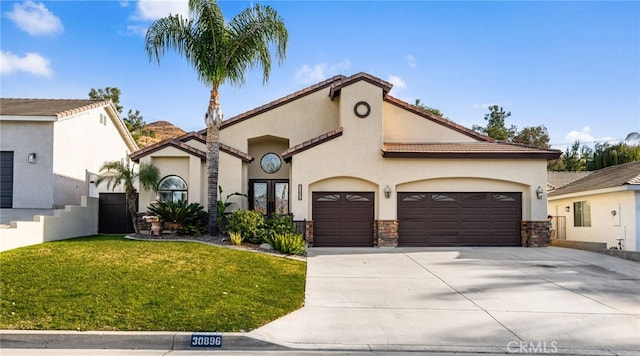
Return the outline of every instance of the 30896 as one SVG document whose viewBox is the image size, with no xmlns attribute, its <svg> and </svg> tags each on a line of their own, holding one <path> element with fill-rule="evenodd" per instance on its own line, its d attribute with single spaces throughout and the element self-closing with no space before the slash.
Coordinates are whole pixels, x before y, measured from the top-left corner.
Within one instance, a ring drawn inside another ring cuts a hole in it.
<svg viewBox="0 0 640 356">
<path fill-rule="evenodd" d="M 191 347 L 222 347 L 222 334 L 212 333 L 210 334 L 193 334 L 191 337 Z"/>
</svg>

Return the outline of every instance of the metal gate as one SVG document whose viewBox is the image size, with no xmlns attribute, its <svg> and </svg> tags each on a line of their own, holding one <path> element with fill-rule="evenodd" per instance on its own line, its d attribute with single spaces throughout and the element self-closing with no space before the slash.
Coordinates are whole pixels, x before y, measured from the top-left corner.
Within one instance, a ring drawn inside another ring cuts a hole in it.
<svg viewBox="0 0 640 356">
<path fill-rule="evenodd" d="M 126 205 L 126 193 L 99 193 L 99 215 L 98 232 L 105 234 L 120 234 L 131 233 L 135 231 L 133 227 L 132 221 Z"/>
</svg>

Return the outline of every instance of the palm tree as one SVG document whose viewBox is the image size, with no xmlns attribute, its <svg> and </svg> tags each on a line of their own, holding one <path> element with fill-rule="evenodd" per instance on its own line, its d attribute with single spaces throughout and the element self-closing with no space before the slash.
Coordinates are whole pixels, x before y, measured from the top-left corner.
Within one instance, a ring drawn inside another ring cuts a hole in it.
<svg viewBox="0 0 640 356">
<path fill-rule="evenodd" d="M 103 182 L 107 182 L 107 188 L 113 190 L 118 186 L 124 185 L 127 208 L 130 214 L 135 232 L 139 233 L 138 227 L 136 223 L 136 209 L 137 191 L 133 184 L 138 180 L 142 187 L 148 190 L 155 190 L 160 176 L 159 169 L 151 164 L 142 163 L 137 171 L 128 158 L 126 160 L 110 161 L 106 162 L 101 166 L 100 171 L 101 175 L 95 181 L 96 187 Z"/>
<path fill-rule="evenodd" d="M 217 235 L 217 217 L 219 150 L 219 130 L 223 117 L 219 99 L 219 88 L 224 83 L 240 86 L 245 83 L 247 69 L 258 66 L 263 70 L 263 84 L 268 81 L 271 64 L 270 45 L 275 47 L 276 56 L 281 64 L 285 57 L 288 38 L 288 33 L 281 17 L 271 7 L 257 5 L 246 9 L 226 23 L 216 0 L 189 0 L 190 17 L 186 18 L 179 15 L 172 15 L 156 20 L 147 31 L 145 39 L 145 47 L 150 60 L 156 59 L 158 64 L 166 49 L 174 50 L 183 56 L 194 68 L 200 80 L 211 87 L 210 97 L 205 119 L 207 131 L 208 202 L 209 224 L 209 234 Z"/>
</svg>

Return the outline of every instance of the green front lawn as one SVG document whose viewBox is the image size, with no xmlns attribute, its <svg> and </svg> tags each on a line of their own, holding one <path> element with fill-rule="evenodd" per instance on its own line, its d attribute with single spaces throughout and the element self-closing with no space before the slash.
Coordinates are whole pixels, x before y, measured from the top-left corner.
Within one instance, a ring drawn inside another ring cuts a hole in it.
<svg viewBox="0 0 640 356">
<path fill-rule="evenodd" d="M 96 236 L 36 245 L 0 253 L 0 329 L 121 330 L 218 331 L 222 332 L 249 331 L 299 308 L 303 305 L 306 266 L 304 262 L 262 254 L 224 248 L 192 242 L 156 242 L 127 240 L 120 236 Z"/>
</svg>

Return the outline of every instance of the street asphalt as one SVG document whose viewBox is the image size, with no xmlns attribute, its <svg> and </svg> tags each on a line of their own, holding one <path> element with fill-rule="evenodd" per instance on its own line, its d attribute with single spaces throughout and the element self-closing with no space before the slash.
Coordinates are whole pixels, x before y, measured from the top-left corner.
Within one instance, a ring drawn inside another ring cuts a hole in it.
<svg viewBox="0 0 640 356">
<path fill-rule="evenodd" d="M 248 333 L 223 333 L 221 352 L 255 354 L 313 354 L 321 352 L 345 354 L 367 352 L 381 354 L 407 352 L 449 354 L 506 354 L 640 355 L 640 263 L 592 252 L 554 247 L 540 248 L 517 248 L 465 247 L 460 248 L 312 248 L 308 250 L 306 297 L 303 308 Z M 179 354 L 210 350 L 190 347 L 191 333 L 159 332 L 111 332 L 21 331 L 5 330 L 0 332 L 2 355 L 17 355 L 29 349 L 80 350 L 163 350 Z"/>
</svg>

